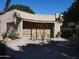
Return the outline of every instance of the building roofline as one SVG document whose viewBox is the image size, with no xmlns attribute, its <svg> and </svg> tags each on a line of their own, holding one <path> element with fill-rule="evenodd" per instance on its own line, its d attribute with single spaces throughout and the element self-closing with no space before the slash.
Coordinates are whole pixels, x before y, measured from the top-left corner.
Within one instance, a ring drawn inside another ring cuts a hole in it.
<svg viewBox="0 0 79 59">
<path fill-rule="evenodd" d="M 55 16 L 57 15 L 45 15 L 37 14 L 33 14 L 26 12 L 15 9 L 14 9 L 10 11 L 9 11 L 2 15 L 4 15 L 12 13 L 17 13 L 15 14 L 19 15 L 20 18 L 23 18 L 24 21 L 37 22 L 47 23 L 51 23 L 55 22 Z"/>
</svg>

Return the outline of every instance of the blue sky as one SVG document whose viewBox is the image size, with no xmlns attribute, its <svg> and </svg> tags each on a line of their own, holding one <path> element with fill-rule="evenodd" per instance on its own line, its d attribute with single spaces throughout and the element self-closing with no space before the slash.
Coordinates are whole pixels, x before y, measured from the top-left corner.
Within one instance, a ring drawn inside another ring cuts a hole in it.
<svg viewBox="0 0 79 59">
<path fill-rule="evenodd" d="M 11 3 L 12 4 L 22 4 L 30 7 L 35 13 L 40 14 L 51 14 L 60 13 L 68 9 L 71 5 L 73 1 L 74 0 L 12 0 Z M 0 0 L 0 10 L 1 12 L 3 8 L 5 3 L 5 0 Z"/>
</svg>

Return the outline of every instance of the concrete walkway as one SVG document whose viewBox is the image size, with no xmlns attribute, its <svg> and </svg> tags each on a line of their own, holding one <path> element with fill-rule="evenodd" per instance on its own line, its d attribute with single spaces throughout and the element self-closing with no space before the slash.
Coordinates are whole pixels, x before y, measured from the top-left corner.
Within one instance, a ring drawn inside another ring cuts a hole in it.
<svg viewBox="0 0 79 59">
<path fill-rule="evenodd" d="M 8 47 L 7 50 L 7 55 L 10 55 L 12 57 L 10 58 L 8 59 L 75 59 L 75 56 L 73 54 L 75 53 L 71 50 L 73 49 L 67 48 L 66 47 L 68 46 L 63 46 L 60 41 L 58 41 L 59 40 L 64 38 L 59 38 L 61 39 L 58 38 L 59 39 L 56 38 L 54 39 L 58 39 L 57 40 L 56 42 L 52 41 L 47 44 L 42 45 L 38 45 L 40 44 L 40 41 L 34 41 L 23 39 L 10 40 L 6 42 L 6 46 Z"/>
<path fill-rule="evenodd" d="M 5 41 L 5 45 L 10 48 L 16 51 L 21 51 L 20 47 L 18 46 L 26 46 L 28 44 L 41 44 L 43 41 L 39 40 L 29 40 L 25 38 L 21 39 L 17 39 L 13 40 L 8 39 Z M 60 38 L 51 38 L 51 40 L 56 41 L 68 41 L 66 39 Z M 45 42 L 47 44 L 49 42 L 44 41 L 44 44 Z"/>
<path fill-rule="evenodd" d="M 7 40 L 5 43 L 6 46 L 16 51 L 22 51 L 19 46 L 25 46 L 29 44 L 40 44 L 41 42 L 42 41 L 34 40 L 36 41 L 25 39 L 17 39 L 15 40 Z"/>
</svg>

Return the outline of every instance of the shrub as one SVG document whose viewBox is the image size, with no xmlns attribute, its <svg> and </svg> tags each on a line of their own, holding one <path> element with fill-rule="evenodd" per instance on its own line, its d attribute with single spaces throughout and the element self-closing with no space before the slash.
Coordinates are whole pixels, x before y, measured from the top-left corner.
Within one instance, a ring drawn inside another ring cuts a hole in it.
<svg viewBox="0 0 79 59">
<path fill-rule="evenodd" d="M 17 35 L 16 36 L 16 32 L 12 32 L 8 34 L 10 35 L 8 37 L 12 39 L 16 39 Z"/>
</svg>

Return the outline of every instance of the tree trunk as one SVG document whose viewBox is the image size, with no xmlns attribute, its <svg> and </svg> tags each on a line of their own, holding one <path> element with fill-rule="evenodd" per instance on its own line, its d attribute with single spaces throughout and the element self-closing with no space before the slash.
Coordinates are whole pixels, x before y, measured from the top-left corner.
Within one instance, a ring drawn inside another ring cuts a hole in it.
<svg viewBox="0 0 79 59">
<path fill-rule="evenodd" d="M 1 14 L 3 14 L 7 11 L 10 4 L 11 0 L 6 0 L 5 6 Z"/>
</svg>

